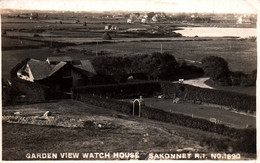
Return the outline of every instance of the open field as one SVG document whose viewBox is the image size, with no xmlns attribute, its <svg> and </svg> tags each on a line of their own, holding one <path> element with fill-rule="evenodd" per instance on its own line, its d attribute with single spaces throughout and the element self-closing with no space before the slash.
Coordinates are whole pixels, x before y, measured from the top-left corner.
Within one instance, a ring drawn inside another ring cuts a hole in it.
<svg viewBox="0 0 260 163">
<path fill-rule="evenodd" d="M 246 73 L 250 73 L 257 67 L 257 63 L 256 42 L 248 40 L 226 39 L 210 39 L 206 41 L 202 40 L 186 41 L 181 38 L 178 40 L 164 42 L 164 41 L 149 42 L 121 42 L 117 43 L 97 44 L 92 44 L 73 46 L 67 47 L 64 49 L 76 49 L 73 53 L 64 51 L 66 52 L 57 55 L 69 55 L 73 57 L 78 56 L 85 58 L 89 58 L 79 53 L 81 50 L 85 49 L 93 52 L 94 56 L 96 48 L 98 48 L 98 51 L 108 51 L 112 54 L 128 54 L 145 53 L 150 54 L 156 51 L 160 51 L 162 45 L 162 47 L 164 52 L 168 52 L 174 55 L 178 59 L 185 59 L 195 61 L 200 61 L 204 57 L 213 55 L 223 57 L 229 64 L 229 68 L 233 71 L 242 71 Z M 30 57 L 37 59 L 45 60 L 48 57 L 53 55 L 54 49 L 48 47 L 36 50 L 10 50 L 2 52 L 3 72 L 3 77 L 8 79 L 8 75 L 11 68 L 21 61 L 23 58 Z M 66 38 L 67 42 L 71 42 L 71 39 Z M 93 42 L 93 40 L 87 40 Z"/>
<path fill-rule="evenodd" d="M 193 24 L 185 23 L 181 23 L 177 21 L 159 22 L 153 22 L 146 24 L 139 23 L 127 24 L 125 18 L 95 18 L 91 16 L 87 18 L 84 14 L 79 15 L 75 14 L 58 14 L 54 13 L 45 18 L 46 14 L 41 15 L 41 18 L 32 20 L 25 18 L 8 18 L 6 14 L 2 19 L 2 30 L 7 33 L 2 34 L 2 58 L 3 68 L 2 70 L 3 78 L 9 78 L 9 72 L 13 66 L 20 62 L 25 58 L 30 57 L 37 59 L 44 60 L 48 57 L 53 55 L 55 45 L 51 45 L 56 42 L 60 43 L 59 48 L 64 47 L 64 49 L 78 49 L 70 52 L 65 50 L 64 53 L 54 54 L 57 55 L 68 55 L 73 57 L 88 58 L 92 56 L 79 54 L 84 49 L 93 52 L 94 56 L 96 51 L 108 51 L 112 54 L 127 54 L 146 53 L 150 54 L 156 51 L 160 51 L 162 46 L 163 52 L 168 52 L 172 54 L 178 59 L 184 59 L 194 61 L 201 61 L 202 57 L 213 55 L 223 57 L 229 64 L 231 71 L 241 71 L 248 73 L 255 69 L 257 64 L 256 41 L 248 39 L 226 38 L 220 38 L 170 37 L 166 31 L 178 31 L 181 27 L 208 26 L 213 23 L 197 23 Z M 104 27 L 109 24 L 118 26 L 120 30 L 114 31 L 110 31 L 113 40 L 102 40 L 102 36 L 105 31 Z M 144 34 L 137 32 L 126 32 L 126 30 L 133 28 L 145 28 L 149 31 Z M 154 29 L 157 32 L 163 30 L 162 35 L 153 34 Z M 67 43 L 74 44 L 85 44 L 83 45 L 68 46 Z M 87 26 L 83 26 L 83 22 L 87 22 Z M 243 25 L 235 24 L 243 29 Z M 78 18 L 79 23 L 75 23 Z M 37 50 L 31 48 L 38 48 Z M 99 42 L 98 46 L 96 42 Z"/>
<path fill-rule="evenodd" d="M 217 152 L 218 150 L 207 145 L 204 141 L 208 139 L 213 139 L 226 141 L 225 137 L 215 134 L 174 125 L 131 116 L 102 108 L 71 100 L 66 100 L 47 103 L 27 105 L 12 106 L 3 108 L 4 123 L 3 124 L 3 160 L 25 160 L 25 153 L 64 152 L 109 152 L 133 152 L 137 151 L 142 152 L 175 152 L 181 149 L 192 152 Z M 6 123 L 6 117 L 14 115 L 13 113 L 18 111 L 20 112 L 20 117 L 40 117 L 44 112 L 49 111 L 52 113 L 47 120 L 39 118 L 28 122 L 21 120 L 18 124 L 10 118 L 11 123 Z M 69 123 L 76 124 L 76 122 L 85 122 L 86 125 L 82 127 L 56 127 L 57 123 L 64 126 L 68 125 Z M 106 128 L 94 126 L 96 123 Z M 39 125 L 29 125 L 34 123 Z M 107 123 L 111 125 L 106 126 Z"/>
<path fill-rule="evenodd" d="M 250 72 L 257 68 L 257 63 L 256 42 L 248 40 L 227 39 L 223 39 L 214 39 L 205 41 L 201 40 L 187 41 L 183 40 L 169 41 L 165 42 L 161 41 L 151 42 L 127 42 L 112 44 L 99 44 L 98 47 L 99 50 L 108 51 L 115 51 L 119 54 L 126 54 L 145 53 L 150 54 L 156 51 L 160 51 L 162 46 L 164 52 L 168 52 L 172 54 L 177 58 L 186 59 L 196 61 L 201 61 L 202 58 L 208 56 L 216 56 L 223 57 L 229 64 L 229 68 L 233 71 L 237 71 Z M 96 46 L 90 45 L 82 45 L 77 47 L 88 49 L 95 51 Z"/>
</svg>

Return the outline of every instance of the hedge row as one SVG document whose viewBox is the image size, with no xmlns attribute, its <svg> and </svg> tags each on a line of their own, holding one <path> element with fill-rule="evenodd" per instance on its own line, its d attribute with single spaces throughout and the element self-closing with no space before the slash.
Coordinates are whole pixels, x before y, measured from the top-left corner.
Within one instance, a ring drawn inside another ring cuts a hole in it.
<svg viewBox="0 0 260 163">
<path fill-rule="evenodd" d="M 205 88 L 201 88 L 189 85 L 167 82 L 160 81 L 162 82 L 145 82 L 135 83 L 117 84 L 107 85 L 93 86 L 81 87 L 74 90 L 74 93 L 85 93 L 99 95 L 104 97 L 107 96 L 111 98 L 128 98 L 142 96 L 152 96 L 155 92 L 160 92 L 170 98 L 176 97 L 185 98 L 188 100 L 198 100 L 203 102 L 221 105 L 227 106 L 231 108 L 234 108 L 240 111 L 251 112 L 256 112 L 256 97 L 254 96 L 247 95 L 234 92 L 230 92 L 219 90 L 209 89 Z"/>
<path fill-rule="evenodd" d="M 225 126 L 222 124 L 216 124 L 204 119 L 194 118 L 185 115 L 173 113 L 171 113 L 158 109 L 145 106 L 143 106 L 141 111 L 141 115 L 142 117 L 156 120 L 160 121 L 174 124 L 191 128 L 198 129 L 205 131 L 217 133 L 222 135 L 229 136 L 235 138 L 239 138 L 248 130 L 236 129 Z M 86 94 L 78 94 L 75 96 L 76 100 L 77 100 L 90 104 L 121 112 L 125 113 L 126 114 L 132 114 L 132 103 L 128 102 L 119 101 L 111 99 L 106 99 Z"/>
<path fill-rule="evenodd" d="M 233 108 L 235 108 L 241 111 L 246 111 L 252 112 L 256 111 L 256 97 L 254 96 L 247 95 L 234 92 L 230 92 L 219 90 L 201 88 L 189 85 L 185 85 L 174 83 L 164 82 L 160 82 L 161 86 L 161 90 L 164 94 L 170 96 L 168 97 L 173 97 L 175 93 L 180 96 L 184 96 L 185 93 L 187 95 L 184 97 L 190 100 L 195 100 L 193 99 L 199 100 L 203 102 L 221 105 L 227 106 Z"/>
<path fill-rule="evenodd" d="M 154 92 L 160 92 L 160 84 L 157 82 L 142 82 L 138 83 L 134 83 L 118 84 L 103 85 L 81 87 L 73 90 L 75 94 L 80 93 L 85 93 L 99 95 L 104 97 L 107 96 L 111 98 L 128 98 L 142 96 L 149 96 L 153 95 Z"/>
<path fill-rule="evenodd" d="M 117 111 L 122 112 L 126 114 L 131 114 L 132 112 L 131 105 L 132 107 L 131 103 L 124 102 L 122 101 L 118 101 L 111 99 L 107 99 L 91 95 L 87 94 L 78 94 L 74 96 L 75 98 L 75 100 L 81 101 L 89 104 L 105 108 Z"/>
</svg>

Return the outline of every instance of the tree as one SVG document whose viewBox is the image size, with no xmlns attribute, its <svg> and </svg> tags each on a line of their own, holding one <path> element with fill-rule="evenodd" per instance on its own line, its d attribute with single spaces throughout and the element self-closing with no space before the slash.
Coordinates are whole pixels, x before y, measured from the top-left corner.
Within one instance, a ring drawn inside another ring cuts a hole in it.
<svg viewBox="0 0 260 163">
<path fill-rule="evenodd" d="M 153 78 L 154 79 L 171 79 L 174 75 L 178 66 L 177 62 L 174 56 L 170 54 L 166 53 L 160 53 L 156 52 L 158 53 L 153 53 L 153 54 L 148 56 L 143 60 L 143 64 L 145 72 L 146 74 L 147 72 L 148 76 Z"/>
<path fill-rule="evenodd" d="M 223 58 L 214 56 L 209 56 L 211 57 L 206 57 L 202 59 L 202 68 L 206 76 L 208 76 L 214 81 L 220 80 L 227 79 L 230 72 L 228 66 L 228 64 Z"/>
<path fill-rule="evenodd" d="M 151 18 L 156 15 L 155 14 L 154 12 L 150 12 L 146 15 L 148 15 L 148 18 Z"/>
</svg>

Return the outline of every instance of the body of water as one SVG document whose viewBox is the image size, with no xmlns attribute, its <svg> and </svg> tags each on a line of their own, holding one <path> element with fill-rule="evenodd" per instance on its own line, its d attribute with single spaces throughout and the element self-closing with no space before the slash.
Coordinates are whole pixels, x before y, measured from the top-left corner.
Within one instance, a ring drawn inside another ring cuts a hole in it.
<svg viewBox="0 0 260 163">
<path fill-rule="evenodd" d="M 192 37 L 196 36 L 203 37 L 239 37 L 243 38 L 257 36 L 257 29 L 255 28 L 223 28 L 205 27 L 184 27 L 183 30 L 179 30 L 175 32 L 181 33 L 183 36 Z"/>
</svg>

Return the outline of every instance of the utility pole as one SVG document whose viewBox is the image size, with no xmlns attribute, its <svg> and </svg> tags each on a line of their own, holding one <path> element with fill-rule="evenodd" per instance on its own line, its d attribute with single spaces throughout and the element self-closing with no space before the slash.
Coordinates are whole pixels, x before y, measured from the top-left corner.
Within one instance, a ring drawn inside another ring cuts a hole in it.
<svg viewBox="0 0 260 163">
<path fill-rule="evenodd" d="M 51 44 L 50 45 L 52 48 L 52 39 L 53 27 L 52 28 L 50 35 L 51 39 Z"/>
<path fill-rule="evenodd" d="M 98 56 L 97 50 L 98 48 L 98 42 L 97 40 L 96 49 L 96 56 Z"/>
</svg>

